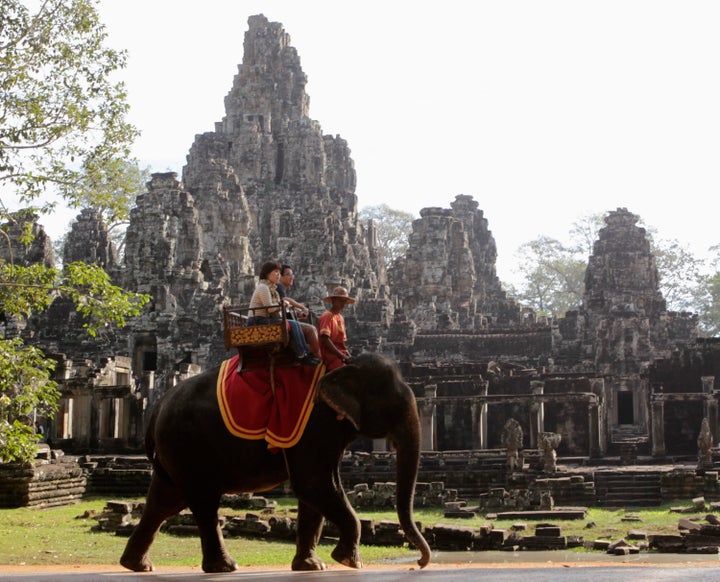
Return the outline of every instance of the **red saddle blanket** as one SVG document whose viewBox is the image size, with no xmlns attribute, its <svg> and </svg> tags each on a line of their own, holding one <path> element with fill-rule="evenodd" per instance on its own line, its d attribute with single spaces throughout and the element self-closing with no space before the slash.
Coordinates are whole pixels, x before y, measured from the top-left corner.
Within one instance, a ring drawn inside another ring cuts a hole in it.
<svg viewBox="0 0 720 582">
<path fill-rule="evenodd" d="M 319 379 L 324 375 L 325 367 L 321 365 L 316 367 L 298 366 L 274 369 L 274 388 L 271 382 L 271 371 L 267 369 L 250 369 L 237 374 L 239 355 L 222 363 L 217 383 L 218 404 L 227 429 L 237 437 L 254 440 L 266 439 L 270 447 L 287 448 L 294 446 L 301 437 L 313 408 Z"/>
</svg>

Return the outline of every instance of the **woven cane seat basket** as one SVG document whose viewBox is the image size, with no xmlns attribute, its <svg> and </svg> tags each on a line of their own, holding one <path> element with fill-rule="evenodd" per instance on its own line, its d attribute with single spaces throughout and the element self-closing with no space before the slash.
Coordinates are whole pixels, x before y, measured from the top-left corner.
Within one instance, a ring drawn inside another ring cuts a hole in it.
<svg viewBox="0 0 720 582">
<path fill-rule="evenodd" d="M 270 323 L 255 325 L 248 325 L 248 321 L 252 314 L 252 309 L 246 306 L 224 306 L 223 311 L 223 329 L 224 341 L 226 349 L 233 347 L 255 347 L 276 345 L 280 347 L 288 344 L 289 339 L 287 322 L 284 310 L 281 310 L 282 318 Z"/>
</svg>

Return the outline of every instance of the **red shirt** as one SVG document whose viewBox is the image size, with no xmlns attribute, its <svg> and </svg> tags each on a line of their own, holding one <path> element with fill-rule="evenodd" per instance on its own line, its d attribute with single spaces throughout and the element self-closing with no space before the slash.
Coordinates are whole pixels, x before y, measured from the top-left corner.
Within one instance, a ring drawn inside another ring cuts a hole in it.
<svg viewBox="0 0 720 582">
<path fill-rule="evenodd" d="M 332 311 L 328 310 L 318 319 L 318 330 L 320 336 L 327 336 L 338 350 L 344 354 L 349 355 L 346 345 L 347 338 L 344 319 L 341 313 L 334 314 Z M 328 370 L 332 370 L 345 365 L 335 354 L 322 350 L 322 358 Z"/>
</svg>

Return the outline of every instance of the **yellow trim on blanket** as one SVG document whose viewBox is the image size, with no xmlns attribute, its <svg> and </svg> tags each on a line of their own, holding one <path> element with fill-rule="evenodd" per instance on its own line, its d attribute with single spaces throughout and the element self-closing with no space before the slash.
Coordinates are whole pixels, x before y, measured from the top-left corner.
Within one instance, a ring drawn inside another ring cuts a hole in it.
<svg viewBox="0 0 720 582">
<path fill-rule="evenodd" d="M 224 387 L 227 374 L 227 370 L 231 362 L 238 362 L 233 358 L 222 362 L 218 376 L 217 385 L 217 395 L 219 403 L 220 411 L 227 429 L 234 435 L 243 438 L 251 440 L 260 440 L 265 437 L 266 429 L 264 428 L 251 431 L 236 425 L 229 411 L 229 404 L 226 398 Z"/>
<path fill-rule="evenodd" d="M 326 365 L 322 364 L 316 368 L 311 385 L 301 411 L 298 421 L 292 434 L 285 438 L 280 437 L 269 431 L 265 438 L 271 446 L 275 446 L 279 448 L 289 448 L 297 444 L 302 436 L 314 406 L 317 389 L 317 385 L 320 379 L 324 374 Z"/>
<path fill-rule="evenodd" d="M 314 406 L 318 382 L 325 372 L 325 364 L 317 366 L 309 389 L 293 433 L 285 438 L 271 432 L 265 427 L 259 429 L 251 430 L 242 427 L 236 424 L 231 414 L 224 387 L 228 373 L 228 368 L 232 362 L 237 362 L 237 359 L 233 358 L 222 362 L 218 376 L 216 389 L 221 415 L 228 431 L 238 437 L 250 440 L 266 440 L 270 446 L 281 448 L 289 448 L 297 444 L 302 436 Z"/>
</svg>

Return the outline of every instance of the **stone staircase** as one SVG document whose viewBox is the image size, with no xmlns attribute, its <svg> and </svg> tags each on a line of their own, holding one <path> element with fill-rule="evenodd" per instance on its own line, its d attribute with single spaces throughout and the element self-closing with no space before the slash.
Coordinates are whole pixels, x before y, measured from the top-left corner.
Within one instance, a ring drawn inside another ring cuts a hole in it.
<svg viewBox="0 0 720 582">
<path fill-rule="evenodd" d="M 661 481 L 662 471 L 644 471 L 640 472 L 617 469 L 611 470 L 594 472 L 594 477 L 596 500 L 596 505 L 600 507 L 641 507 L 656 506 L 662 504 Z"/>
</svg>

